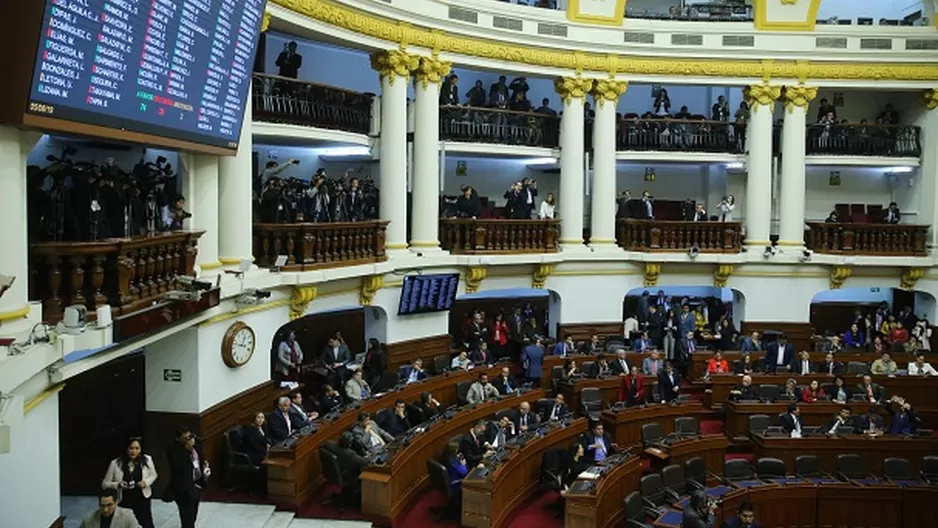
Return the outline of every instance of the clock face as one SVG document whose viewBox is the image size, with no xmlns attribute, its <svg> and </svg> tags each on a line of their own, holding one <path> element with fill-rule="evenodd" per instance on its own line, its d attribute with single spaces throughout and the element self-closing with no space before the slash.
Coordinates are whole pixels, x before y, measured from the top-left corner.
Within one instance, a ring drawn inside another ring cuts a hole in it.
<svg viewBox="0 0 938 528">
<path fill-rule="evenodd" d="M 227 332 L 222 345 L 222 354 L 225 364 L 233 368 L 239 367 L 245 365 L 252 358 L 255 347 L 255 335 L 253 330 L 244 323 L 238 322 L 233 325 Z"/>
</svg>

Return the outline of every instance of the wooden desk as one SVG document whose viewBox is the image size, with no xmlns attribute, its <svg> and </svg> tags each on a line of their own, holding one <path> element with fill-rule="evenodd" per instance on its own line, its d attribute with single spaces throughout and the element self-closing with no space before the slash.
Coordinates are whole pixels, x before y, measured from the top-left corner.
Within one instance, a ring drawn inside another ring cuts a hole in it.
<svg viewBox="0 0 938 528">
<path fill-rule="evenodd" d="M 551 389 L 551 379 L 553 367 L 558 366 L 563 366 L 567 359 L 574 359 L 578 368 L 581 368 L 583 362 L 596 362 L 597 355 L 584 355 L 574 354 L 565 358 L 549 355 L 552 350 L 548 349 L 545 356 L 542 366 L 542 387 L 546 389 Z M 640 370 L 644 359 L 651 355 L 648 353 L 641 353 L 627 352 L 627 361 L 629 366 L 638 366 Z M 605 353 L 607 361 L 611 362 L 618 356 L 614 353 Z"/>
<path fill-rule="evenodd" d="M 912 470 L 917 473 L 920 469 L 922 457 L 938 453 L 938 438 L 928 437 L 910 438 L 888 435 L 872 439 L 862 435 L 832 436 L 814 436 L 797 439 L 786 437 L 768 437 L 761 435 L 752 435 L 755 458 L 768 457 L 778 458 L 784 461 L 789 471 L 794 472 L 796 457 L 805 454 L 813 454 L 818 456 L 822 471 L 832 474 L 837 473 L 837 456 L 841 454 L 857 454 L 864 460 L 868 472 L 877 475 L 882 474 L 883 460 L 888 457 L 899 457 L 908 459 Z"/>
<path fill-rule="evenodd" d="M 661 425 L 666 435 L 674 432 L 674 419 L 678 417 L 689 416 L 700 418 L 706 411 L 700 402 L 692 401 L 677 405 L 655 404 L 644 407 L 636 407 L 628 408 L 618 412 L 607 410 L 602 413 L 602 420 L 605 430 L 612 436 L 614 441 L 623 448 L 642 444 L 641 427 L 644 423 L 657 422 Z"/>
<path fill-rule="evenodd" d="M 707 363 L 715 351 L 713 350 L 699 351 L 692 355 L 688 372 L 689 380 L 700 380 L 704 378 L 706 373 Z M 880 358 L 879 354 L 868 352 L 855 353 L 850 351 L 835 353 L 836 361 L 844 363 L 844 369 L 849 361 L 857 361 L 870 364 Z M 734 360 L 740 360 L 743 354 L 738 351 L 723 351 L 723 358 L 728 362 L 731 370 Z M 811 361 L 816 364 L 825 360 L 826 352 L 809 352 Z M 756 352 L 751 354 L 753 361 L 761 370 L 765 354 L 764 352 Z M 905 367 L 904 361 L 899 366 Z M 901 358 L 895 358 L 898 362 Z"/>
<path fill-rule="evenodd" d="M 595 489 L 589 493 L 568 492 L 565 498 L 565 528 L 610 528 L 621 525 L 624 513 L 623 508 L 623 500 L 626 495 L 638 489 L 639 481 L 641 476 L 640 461 L 639 456 L 632 456 L 626 461 L 605 474 L 597 480 Z"/>
<path fill-rule="evenodd" d="M 531 439 L 522 447 L 513 451 L 509 458 L 500 463 L 486 478 L 478 479 L 476 471 L 471 471 L 462 484 L 462 525 L 471 528 L 500 528 L 507 525 L 508 518 L 515 508 L 537 490 L 540 484 L 541 457 L 546 450 L 556 447 L 570 447 L 587 429 L 587 419 L 579 418 L 567 427 L 554 429 L 543 437 Z"/>
<path fill-rule="evenodd" d="M 704 459 L 707 471 L 722 476 L 727 444 L 727 439 L 723 434 L 702 436 L 694 439 L 682 440 L 669 445 L 669 457 L 668 464 L 682 464 L 687 460 L 698 456 Z"/>
<path fill-rule="evenodd" d="M 397 528 L 400 515 L 416 498 L 429 483 L 426 461 L 439 457 L 451 437 L 467 433 L 472 424 L 481 419 L 491 419 L 497 411 L 517 407 L 524 401 L 532 402 L 546 395 L 544 389 L 536 389 L 526 393 L 483 403 L 475 406 L 465 406 L 451 419 L 434 424 L 431 428 L 414 438 L 409 445 L 402 447 L 384 466 L 369 466 L 361 473 L 362 489 L 362 512 L 366 515 L 384 519 Z"/>
<path fill-rule="evenodd" d="M 619 375 L 612 375 L 596 379 L 584 378 L 578 379 L 572 382 L 561 382 L 558 386 L 558 392 L 564 395 L 565 400 L 571 411 L 578 413 L 580 412 L 580 393 L 584 388 L 593 387 L 600 388 L 602 401 L 611 405 L 618 401 L 618 394 L 623 382 L 623 377 Z M 652 389 L 652 384 L 656 382 L 657 378 L 653 376 L 643 376 L 645 393 L 649 394 Z"/>
<path fill-rule="evenodd" d="M 327 440 L 336 440 L 356 422 L 359 413 L 365 411 L 373 413 L 380 409 L 392 407 L 398 398 L 410 402 L 419 401 L 422 392 L 430 392 L 445 407 L 456 404 L 457 400 L 455 387 L 458 382 L 477 379 L 479 370 L 446 373 L 428 378 L 421 382 L 407 385 L 402 391 L 388 393 L 380 397 L 363 402 L 360 408 L 347 410 L 331 422 L 317 419 L 320 429 L 310 436 L 299 438 L 291 448 L 272 447 L 268 455 L 268 496 L 279 508 L 294 509 L 306 502 L 316 489 L 325 482 L 319 458 L 319 447 Z M 499 374 L 500 368 L 486 369 L 491 378 Z"/>
<path fill-rule="evenodd" d="M 765 414 L 769 416 L 773 425 L 778 425 L 777 415 L 787 412 L 788 403 L 751 403 L 727 402 L 724 406 L 725 413 L 724 430 L 729 438 L 748 438 L 748 431 L 749 417 L 756 414 Z M 803 425 L 814 426 L 825 426 L 837 414 L 844 405 L 830 402 L 800 404 L 800 416 Z M 863 403 L 847 403 L 855 417 L 865 413 L 869 410 L 871 404 Z M 877 406 L 881 414 L 885 414 L 881 406 Z"/>
</svg>

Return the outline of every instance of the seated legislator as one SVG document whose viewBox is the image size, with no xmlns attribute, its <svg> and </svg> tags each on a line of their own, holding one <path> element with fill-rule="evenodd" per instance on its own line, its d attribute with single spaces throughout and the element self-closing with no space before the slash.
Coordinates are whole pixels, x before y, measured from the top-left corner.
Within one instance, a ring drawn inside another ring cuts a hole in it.
<svg viewBox="0 0 938 528">
<path fill-rule="evenodd" d="M 323 388 L 323 394 L 319 399 L 319 410 L 320 414 L 326 414 L 339 407 L 342 406 L 343 402 L 341 395 L 330 385 L 326 384 Z"/>
<path fill-rule="evenodd" d="M 712 357 L 708 360 L 707 367 L 707 375 L 726 374 L 730 373 L 728 362 L 724 358 L 723 360 L 722 352 L 716 351 Z"/>
<path fill-rule="evenodd" d="M 626 357 L 626 352 L 623 350 L 618 350 L 616 360 L 611 363 L 610 366 L 613 374 L 619 375 L 623 375 L 628 374 L 630 370 Z"/>
<path fill-rule="evenodd" d="M 519 408 L 512 418 L 516 430 L 522 433 L 535 429 L 540 424 L 540 417 L 535 413 L 531 412 L 530 404 L 527 402 L 522 402 L 519 406 Z"/>
<path fill-rule="evenodd" d="M 364 400 L 372 396 L 372 390 L 368 383 L 364 381 L 361 370 L 356 370 L 351 377 L 345 384 L 345 392 L 346 396 L 349 400 L 356 401 Z"/>
<path fill-rule="evenodd" d="M 797 385 L 795 378 L 788 378 L 786 382 L 785 386 L 778 399 L 794 402 L 801 401 L 801 389 Z"/>
<path fill-rule="evenodd" d="M 577 367 L 576 362 L 573 358 L 567 358 L 564 362 L 561 379 L 566 381 L 572 379 L 580 373 Z"/>
<path fill-rule="evenodd" d="M 370 413 L 363 412 L 359 414 L 358 422 L 351 429 L 352 436 L 361 454 L 364 454 L 372 450 L 382 447 L 394 439 L 392 435 L 382 429 L 373 419 Z"/>
<path fill-rule="evenodd" d="M 768 373 L 774 373 L 780 370 L 785 371 L 791 368 L 792 361 L 795 356 L 793 346 L 789 343 L 786 336 L 783 334 L 779 336 L 777 341 L 768 345 L 765 356 L 765 371 Z"/>
<path fill-rule="evenodd" d="M 404 400 L 396 400 L 393 412 L 384 414 L 384 421 L 378 425 L 389 434 L 394 437 L 400 436 L 406 432 L 412 427 L 406 411 L 406 404 Z"/>
<path fill-rule="evenodd" d="M 830 420 L 825 427 L 825 433 L 832 435 L 837 434 L 839 429 L 844 428 L 848 428 L 852 432 L 857 432 L 857 426 L 856 421 L 852 414 L 850 407 L 845 406 L 840 409 L 839 413 Z"/>
<path fill-rule="evenodd" d="M 847 387 L 842 376 L 835 376 L 833 386 L 829 395 L 834 402 L 841 403 L 846 403 L 850 401 L 853 393 L 851 389 Z"/>
<path fill-rule="evenodd" d="M 758 331 L 754 331 L 748 336 L 741 340 L 740 345 L 740 350 L 745 356 L 753 352 L 761 352 L 763 348 L 760 338 L 760 334 Z"/>
<path fill-rule="evenodd" d="M 638 404 L 644 396 L 644 383 L 643 376 L 640 374 L 637 366 L 632 366 L 630 374 L 622 378 L 622 382 L 618 396 L 618 401 L 624 401 L 630 406 Z"/>
<path fill-rule="evenodd" d="M 581 354 L 600 354 L 603 350 L 603 346 L 599 339 L 598 335 L 593 334 L 588 341 L 581 343 L 577 351 Z"/>
<path fill-rule="evenodd" d="M 503 367 L 499 376 L 493 383 L 493 384 L 500 394 L 506 395 L 516 393 L 521 385 L 511 376 L 509 367 Z"/>
<path fill-rule="evenodd" d="M 759 367 L 756 361 L 753 360 L 752 354 L 742 354 L 740 361 L 734 361 L 732 368 L 735 374 L 741 375 L 754 373 L 759 371 Z"/>
<path fill-rule="evenodd" d="M 834 358 L 834 353 L 828 352 L 825 356 L 825 360 L 819 363 L 817 369 L 817 373 L 824 374 L 831 376 L 836 376 L 843 373 L 843 365 L 841 362 L 837 362 Z"/>
<path fill-rule="evenodd" d="M 884 424 L 882 418 L 879 414 L 876 407 L 870 407 L 867 413 L 861 415 L 857 421 L 859 431 L 867 435 L 876 436 L 882 434 L 884 431 Z"/>
<path fill-rule="evenodd" d="M 916 361 L 908 363 L 907 371 L 909 376 L 938 376 L 938 372 L 931 365 L 925 361 L 925 355 L 920 353 L 916 355 Z"/>
<path fill-rule="evenodd" d="M 797 403 L 790 403 L 786 412 L 780 416 L 780 422 L 785 432 L 789 434 L 793 438 L 801 438 L 802 426 L 800 419 L 800 409 Z"/>
<path fill-rule="evenodd" d="M 606 354 L 600 353 L 595 361 L 590 368 L 590 372 L 585 373 L 592 378 L 598 378 L 607 376 L 613 373 L 612 368 L 605 355 Z"/>
<path fill-rule="evenodd" d="M 873 362 L 870 368 L 870 372 L 875 375 L 895 376 L 898 370 L 898 366 L 889 353 L 885 352 L 881 357 Z"/>
<path fill-rule="evenodd" d="M 512 439 L 518 434 L 514 424 L 508 416 L 503 416 L 497 421 L 493 421 L 488 424 L 485 435 L 486 440 L 493 449 L 503 447 L 507 441 Z"/>
<path fill-rule="evenodd" d="M 557 394 L 554 399 L 553 403 L 549 405 L 543 410 L 544 414 L 543 421 L 552 421 L 559 420 L 569 413 L 568 407 L 565 403 L 563 394 Z"/>
<path fill-rule="evenodd" d="M 916 416 L 910 403 L 898 396 L 893 396 L 889 401 L 889 408 L 893 415 L 889 430 L 889 434 L 902 435 L 912 435 L 916 434 L 918 423 L 921 420 Z"/>
<path fill-rule="evenodd" d="M 586 452 L 586 459 L 591 463 L 604 461 L 609 455 L 616 453 L 616 448 L 608 434 L 604 432 L 604 427 L 602 422 L 593 422 L 591 428 L 581 438 L 581 442 Z"/>
<path fill-rule="evenodd" d="M 284 441 L 293 434 L 295 429 L 293 420 L 290 414 L 290 410 L 292 403 L 288 397 L 284 396 L 278 399 L 278 408 L 269 415 L 267 419 L 267 429 L 271 444 L 277 444 Z"/>
<path fill-rule="evenodd" d="M 486 365 L 494 363 L 495 359 L 489 350 L 486 341 L 480 341 L 477 348 L 472 351 L 469 356 L 469 360 L 476 365 Z"/>
<path fill-rule="evenodd" d="M 696 490 L 691 493 L 689 501 L 689 505 L 682 510 L 682 520 L 680 526 L 683 528 L 714 528 L 716 520 L 714 512 L 718 507 L 716 501 L 709 497 L 705 491 L 701 490 Z"/>
<path fill-rule="evenodd" d="M 658 375 L 659 390 L 660 396 L 663 402 L 672 402 L 678 399 L 680 388 L 680 375 L 670 362 L 665 362 L 663 370 Z"/>
<path fill-rule="evenodd" d="M 308 411 L 304 408 L 302 395 L 299 390 L 291 392 L 290 396 L 291 400 L 291 406 L 289 412 L 293 421 L 294 428 L 298 429 L 309 425 L 310 421 L 318 418 L 319 414 L 315 411 Z"/>
<path fill-rule="evenodd" d="M 428 374 L 423 366 L 423 362 L 421 358 L 416 358 L 411 365 L 405 368 L 402 373 L 402 380 L 409 384 L 421 381 L 427 378 Z"/>
<path fill-rule="evenodd" d="M 571 447 L 564 459 L 560 477 L 563 488 L 560 495 L 565 495 L 568 488 L 578 477 L 582 473 L 591 466 L 593 462 L 587 457 L 585 447 L 581 442 L 575 442 Z"/>
<path fill-rule="evenodd" d="M 487 423 L 483 420 L 479 420 L 470 428 L 469 432 L 460 439 L 459 450 L 464 456 L 467 462 L 467 465 L 471 467 L 479 465 L 485 457 L 491 454 L 491 446 L 485 438 Z"/>
<path fill-rule="evenodd" d="M 792 364 L 792 373 L 798 375 L 809 375 L 815 372 L 815 368 L 811 361 L 809 352 L 803 351 L 798 354 L 798 359 Z"/>
<path fill-rule="evenodd" d="M 456 442 L 451 442 L 447 444 L 442 457 L 442 463 L 446 468 L 451 490 L 457 502 L 461 504 L 462 491 L 461 486 L 462 482 L 467 475 L 469 470 L 466 458 L 460 449 L 460 444 Z"/>
<path fill-rule="evenodd" d="M 421 399 L 416 405 L 417 407 L 422 413 L 424 420 L 428 420 L 439 414 L 441 405 L 440 402 L 435 399 L 430 392 L 423 392 L 421 395 Z"/>
<path fill-rule="evenodd" d="M 692 331 L 690 331 L 685 334 L 684 338 L 675 343 L 675 360 L 679 365 L 683 365 L 689 363 L 691 357 L 696 351 L 697 344 Z"/>
<path fill-rule="evenodd" d="M 885 392 L 882 386 L 872 382 L 871 376 L 867 374 L 863 376 L 862 383 L 857 386 L 857 394 L 863 394 L 866 402 L 873 403 L 879 403 L 885 398 Z"/>
<path fill-rule="evenodd" d="M 826 399 L 826 395 L 824 391 L 817 380 L 811 380 L 811 381 L 808 387 L 802 390 L 801 400 L 805 403 L 815 403 L 821 400 Z"/>
<path fill-rule="evenodd" d="M 574 341 L 572 335 L 567 334 L 563 340 L 555 344 L 552 350 L 552 356 L 566 357 L 574 353 Z"/>
<path fill-rule="evenodd" d="M 752 377 L 749 375 L 744 375 L 740 383 L 733 387 L 729 394 L 730 394 L 730 401 L 736 401 L 759 400 L 758 390 L 752 385 Z"/>
<path fill-rule="evenodd" d="M 464 350 L 452 359 L 450 367 L 453 370 L 467 370 L 471 367 L 472 363 L 469 358 L 468 352 Z"/>
<path fill-rule="evenodd" d="M 742 502 L 737 509 L 737 513 L 735 517 L 728 519 L 723 523 L 722 528 L 761 528 L 761 525 L 755 521 L 755 511 L 753 505 L 748 502 Z"/>
<path fill-rule="evenodd" d="M 647 352 L 654 348 L 654 345 L 649 336 L 648 332 L 642 332 L 640 337 L 633 342 L 632 347 L 632 351 L 640 353 Z"/>
<path fill-rule="evenodd" d="M 468 402 L 471 404 L 477 404 L 489 399 L 497 399 L 499 396 L 499 391 L 488 381 L 488 375 L 484 372 L 479 374 L 477 381 L 471 384 L 466 397 Z"/>
<path fill-rule="evenodd" d="M 845 351 L 844 345 L 839 335 L 832 335 L 828 340 L 823 347 L 823 352 L 830 352 L 837 353 Z"/>
<path fill-rule="evenodd" d="M 651 376 L 657 376 L 659 372 L 663 370 L 663 360 L 660 359 L 660 354 L 657 350 L 653 350 L 648 358 L 645 358 L 642 364 L 642 370 L 643 374 Z"/>
<path fill-rule="evenodd" d="M 242 444 L 241 449 L 248 457 L 252 465 L 260 465 L 267 455 L 269 448 L 269 439 L 265 431 L 266 415 L 262 412 L 257 412 L 252 423 L 241 428 Z"/>
</svg>

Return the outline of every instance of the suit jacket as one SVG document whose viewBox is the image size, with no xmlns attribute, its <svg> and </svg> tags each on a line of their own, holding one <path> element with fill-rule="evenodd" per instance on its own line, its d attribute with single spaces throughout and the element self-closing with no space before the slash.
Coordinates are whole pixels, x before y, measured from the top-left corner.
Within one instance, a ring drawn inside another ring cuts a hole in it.
<svg viewBox="0 0 938 528">
<path fill-rule="evenodd" d="M 654 347 L 653 343 L 650 339 L 646 341 L 640 338 L 634 341 L 632 345 L 632 350 L 636 352 L 643 352 L 650 349 Z"/>
<path fill-rule="evenodd" d="M 628 374 L 630 370 L 627 359 L 624 366 L 618 358 L 614 359 L 609 362 L 612 373 L 619 375 Z"/>
<path fill-rule="evenodd" d="M 884 391 L 882 386 L 875 383 L 871 383 L 871 388 L 874 399 L 878 402 L 884 399 Z M 868 397 L 868 393 L 867 389 L 865 385 L 861 383 L 857 385 L 856 392 L 855 390 L 854 394 L 863 394 L 866 399 Z"/>
<path fill-rule="evenodd" d="M 761 351 L 763 347 L 761 341 L 757 343 L 752 340 L 751 336 L 744 338 L 740 344 L 740 351 L 745 352 L 754 352 Z"/>
<path fill-rule="evenodd" d="M 309 415 L 306 409 L 293 403 L 292 402 L 289 411 L 289 415 L 292 421 L 292 426 L 294 430 L 304 427 L 310 423 Z"/>
<path fill-rule="evenodd" d="M 675 342 L 675 356 L 679 363 L 685 363 L 689 361 L 692 353 L 690 344 L 686 338 L 681 338 Z M 698 347 L 695 341 L 693 343 L 693 351 L 696 351 Z"/>
<path fill-rule="evenodd" d="M 267 454 L 267 448 L 269 444 L 269 437 L 259 428 L 252 424 L 241 427 L 241 449 L 249 458 L 254 465 L 260 465 Z"/>
<path fill-rule="evenodd" d="M 372 396 L 371 387 L 364 380 L 360 383 L 354 378 L 350 378 L 345 385 L 346 396 L 351 400 L 358 401 L 362 401 L 362 390 L 364 389 L 366 397 Z"/>
<path fill-rule="evenodd" d="M 669 402 L 677 399 L 679 391 L 674 390 L 680 386 L 680 376 L 676 369 L 672 369 L 671 377 L 663 370 L 659 372 L 658 376 L 659 390 L 661 399 Z"/>
<path fill-rule="evenodd" d="M 414 366 L 407 366 L 403 371 L 402 381 L 409 381 L 410 377 L 414 370 Z M 416 374 L 416 381 L 422 381 L 428 377 L 426 370 L 422 370 Z"/>
<path fill-rule="evenodd" d="M 363 454 L 368 452 L 372 443 L 369 438 L 370 434 L 365 431 L 365 428 L 358 423 L 356 423 L 349 432 L 351 432 L 353 441 L 359 452 Z M 394 437 L 383 429 L 378 423 L 372 423 L 372 430 L 383 439 L 385 443 L 393 441 Z"/>
<path fill-rule="evenodd" d="M 324 350 L 321 356 L 322 362 L 330 366 L 335 363 L 346 363 L 350 362 L 352 358 L 351 353 L 347 345 L 341 343 L 335 350 L 327 345 Z"/>
<path fill-rule="evenodd" d="M 525 374 L 527 378 L 541 380 L 542 372 L 542 366 L 544 358 L 544 350 L 539 346 L 535 344 L 525 347 L 522 353 L 522 359 L 525 365 Z"/>
<path fill-rule="evenodd" d="M 786 412 L 780 416 L 780 421 L 782 426 L 786 433 L 790 433 L 795 430 L 795 419 L 791 413 Z M 801 419 L 798 417 L 798 422 L 803 430 L 804 425 Z"/>
<path fill-rule="evenodd" d="M 787 344 L 782 347 L 779 343 L 775 342 L 770 344 L 767 349 L 765 356 L 766 372 L 776 372 L 778 368 L 778 358 L 780 353 L 783 357 L 782 366 L 791 366 L 794 355 L 794 350 L 793 345 Z"/>
<path fill-rule="evenodd" d="M 117 506 L 113 515 L 110 526 L 112 528 L 137 528 L 140 526 L 132 510 Z M 81 523 L 80 528 L 100 528 L 101 522 L 100 511 L 95 511 L 87 516 Z"/>
<path fill-rule="evenodd" d="M 513 377 L 509 376 L 506 384 L 506 380 L 501 375 L 492 382 L 500 394 L 509 394 L 509 387 L 513 392 L 518 390 L 520 386 L 518 382 Z"/>
<path fill-rule="evenodd" d="M 549 421 L 551 417 L 556 406 L 556 402 L 552 402 L 545 406 L 543 410 L 543 421 Z M 559 419 L 569 413 L 569 409 L 566 403 L 559 405 L 555 416 Z"/>
<path fill-rule="evenodd" d="M 800 358 L 793 358 L 791 365 L 791 372 L 801 376 L 803 372 L 803 360 Z M 808 375 L 816 372 L 816 368 L 813 362 L 812 363 L 809 358 L 807 361 Z"/>
<path fill-rule="evenodd" d="M 751 400 L 759 400 L 758 391 L 754 385 L 750 385 L 747 387 L 740 383 L 733 387 L 734 392 L 736 390 L 740 391 L 740 394 L 730 394 L 730 401 Z"/>
<path fill-rule="evenodd" d="M 488 399 L 497 399 L 499 395 L 499 391 L 490 383 L 484 386 L 478 381 L 471 384 L 466 397 L 468 402 L 472 404 L 483 402 Z"/>
<path fill-rule="evenodd" d="M 382 429 L 392 436 L 396 437 L 408 431 L 412 427 L 406 411 L 403 418 L 392 412 L 385 416 L 389 416 L 380 424 L 379 424 Z"/>
<path fill-rule="evenodd" d="M 540 418 L 537 414 L 532 411 L 527 414 L 527 426 L 529 430 L 536 428 L 540 423 Z M 512 421 L 515 425 L 517 431 L 521 432 L 522 423 L 521 416 L 521 412 L 517 412 L 511 417 Z"/>
<path fill-rule="evenodd" d="M 295 422 L 292 415 L 288 413 L 288 418 L 290 422 L 290 427 L 288 428 L 287 423 L 279 409 L 268 414 L 266 423 L 268 435 L 272 444 L 276 444 L 281 442 L 289 437 L 291 433 L 296 431 Z"/>
<path fill-rule="evenodd" d="M 325 414 L 329 412 L 335 408 L 341 406 L 343 403 L 341 396 L 340 396 L 337 391 L 333 397 L 331 397 L 324 395 L 319 400 L 320 404 L 320 408 L 319 410 L 320 414 Z"/>
<path fill-rule="evenodd" d="M 479 464 L 483 458 L 487 449 L 484 444 L 488 441 L 483 436 L 475 437 L 470 433 L 466 433 L 460 440 L 460 450 L 463 454 L 466 460 L 468 467 L 473 467 Z"/>
<path fill-rule="evenodd" d="M 817 372 L 823 374 L 834 375 L 838 375 L 843 373 L 843 363 L 835 361 L 830 363 L 825 361 L 823 362 L 819 362 L 817 366 Z"/>
<path fill-rule="evenodd" d="M 595 461 L 596 450 L 588 447 L 596 443 L 597 438 L 592 430 L 588 430 L 581 438 L 581 442 L 584 448 L 585 453 L 584 453 L 588 461 Z M 606 447 L 606 455 L 607 457 L 615 452 L 610 435 L 604 431 L 602 439 Z"/>
<path fill-rule="evenodd" d="M 513 425 L 504 429 L 496 422 L 489 422 L 486 429 L 485 438 L 491 445 L 495 445 L 496 440 L 501 434 L 502 438 L 498 445 L 500 446 L 504 446 L 504 442 L 508 441 L 516 436 L 518 431 L 517 427 Z"/>
<path fill-rule="evenodd" d="M 656 375 L 660 372 L 664 370 L 664 365 L 663 360 L 652 360 L 650 357 L 643 360 L 642 369 L 642 373 L 649 375 Z M 657 366 L 656 367 L 653 372 L 653 366 Z"/>
<path fill-rule="evenodd" d="M 125 481 L 122 469 L 122 462 L 119 457 L 111 461 L 101 484 L 103 489 L 111 488 L 116 489 L 120 492 L 122 491 L 120 484 Z M 141 468 L 143 482 L 146 482 L 147 486 L 141 489 L 143 497 L 151 497 L 153 483 L 158 477 L 153 460 L 150 455 L 143 454 L 145 463 Z"/>
<path fill-rule="evenodd" d="M 564 357 L 573 353 L 574 353 L 574 348 L 570 346 L 564 341 L 560 341 L 554 345 L 552 351 L 552 355 L 557 356 L 562 356 Z"/>
<path fill-rule="evenodd" d="M 622 378 L 622 383 L 619 391 L 618 398 L 619 401 L 626 401 L 630 403 L 634 403 L 640 400 L 644 397 L 644 383 L 643 376 L 640 374 L 635 377 L 634 387 L 631 375 L 627 375 Z M 632 392 L 635 392 L 635 398 L 632 397 Z"/>
<path fill-rule="evenodd" d="M 857 429 L 857 423 L 855 417 L 851 416 L 842 424 L 838 427 L 849 427 L 855 433 Z M 829 433 L 835 426 L 838 422 L 838 418 L 833 418 L 829 420 L 824 430 L 825 433 Z"/>
<path fill-rule="evenodd" d="M 683 528 L 713 528 L 715 525 L 715 516 L 711 513 L 706 515 L 702 515 L 693 508 L 689 507 L 683 509 L 682 514 L 682 521 L 680 526 Z"/>
<path fill-rule="evenodd" d="M 469 355 L 469 360 L 475 363 L 479 363 L 490 364 L 494 362 L 494 358 L 491 350 L 487 350 L 484 352 L 478 348 L 471 351 Z"/>
<path fill-rule="evenodd" d="M 169 497 L 176 498 L 184 496 L 195 502 L 200 496 L 201 489 L 205 487 L 206 481 L 204 474 L 205 460 L 200 443 L 196 443 L 195 449 L 199 457 L 200 468 L 203 472 L 199 479 L 194 479 L 193 468 L 190 451 L 176 441 L 167 448 L 166 456 L 170 472 L 170 477 L 166 490 L 163 495 L 164 501 Z"/>
<path fill-rule="evenodd" d="M 592 378 L 597 378 L 601 376 L 613 374 L 614 370 L 612 367 L 611 363 L 607 362 L 607 364 L 604 369 L 598 361 L 593 363 L 590 367 L 589 372 L 585 373 Z"/>
</svg>

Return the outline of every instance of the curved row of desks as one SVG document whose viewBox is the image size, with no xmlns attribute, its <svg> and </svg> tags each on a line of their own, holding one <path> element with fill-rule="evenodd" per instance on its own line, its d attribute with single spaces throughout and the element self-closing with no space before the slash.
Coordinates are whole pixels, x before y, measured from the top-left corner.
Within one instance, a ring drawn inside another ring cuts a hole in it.
<svg viewBox="0 0 938 528">
<path fill-rule="evenodd" d="M 773 423 L 777 422 L 776 418 L 779 414 L 787 412 L 788 403 L 727 402 L 724 406 L 725 413 L 724 430 L 729 438 L 747 438 L 749 430 L 749 417 L 753 415 L 762 414 L 768 415 Z M 873 406 L 882 416 L 887 410 L 881 405 L 872 406 L 868 403 L 854 402 L 843 404 L 828 402 L 815 402 L 817 403 L 799 405 L 800 411 L 799 418 L 804 426 L 825 426 L 845 406 L 850 408 L 854 417 L 864 414 Z"/>
</svg>

